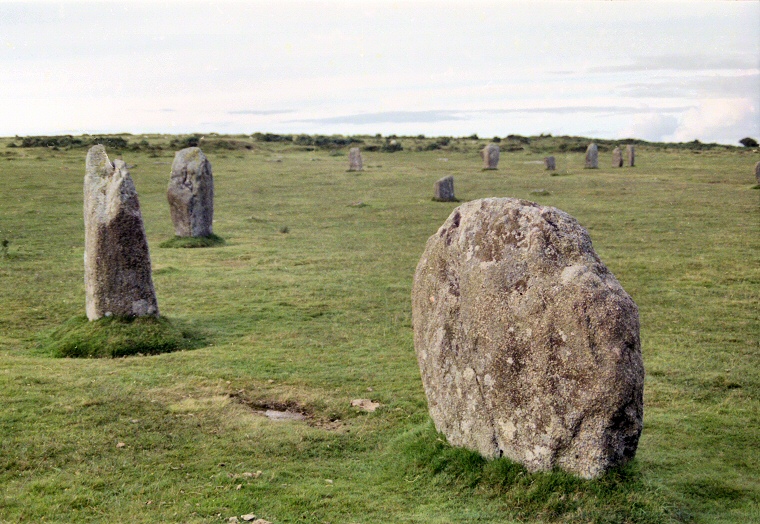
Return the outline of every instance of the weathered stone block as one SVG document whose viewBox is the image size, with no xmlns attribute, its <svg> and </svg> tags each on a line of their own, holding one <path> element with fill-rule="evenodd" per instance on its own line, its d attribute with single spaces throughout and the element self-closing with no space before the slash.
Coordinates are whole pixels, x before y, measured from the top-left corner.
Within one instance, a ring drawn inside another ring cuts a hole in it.
<svg viewBox="0 0 760 524">
<path fill-rule="evenodd" d="M 349 171 L 363 171 L 363 165 L 361 151 L 358 147 L 354 147 L 349 150 Z"/>
<path fill-rule="evenodd" d="M 585 161 L 585 168 L 595 169 L 598 168 L 598 148 L 595 143 L 591 143 L 587 148 L 586 152 Z"/>
<path fill-rule="evenodd" d="M 557 209 L 511 198 L 491 198 L 469 202 L 456 208 L 434 236 L 429 239 L 414 276 L 412 300 L 415 348 L 432 420 L 452 445 L 466 447 L 489 457 L 506 456 L 533 471 L 560 468 L 584 478 L 592 478 L 634 457 L 642 427 L 644 370 L 641 354 L 637 306 L 594 252 L 588 233 L 569 215 Z"/>
<path fill-rule="evenodd" d="M 480 153 L 481 157 L 484 162 L 484 169 L 491 170 L 496 170 L 499 162 L 500 152 L 499 146 L 493 143 L 486 146 Z"/>
<path fill-rule="evenodd" d="M 436 181 L 434 187 L 434 200 L 439 201 L 456 201 L 454 189 L 454 176 L 447 176 Z"/>
<path fill-rule="evenodd" d="M 84 186 L 85 251 L 84 256 L 86 303 L 87 316 L 91 321 L 106 316 L 137 316 L 158 315 L 159 311 L 151 274 L 151 262 L 137 192 L 124 162 L 120 160 L 110 162 L 103 145 L 95 145 L 87 153 Z"/>
<path fill-rule="evenodd" d="M 171 215 L 176 235 L 182 237 L 204 237 L 213 234 L 214 185 L 211 164 L 199 147 L 191 147 L 176 152 L 172 167 L 171 176 L 167 192 Z"/>
<path fill-rule="evenodd" d="M 613 158 L 612 163 L 613 167 L 623 167 L 623 159 L 622 150 L 618 147 L 616 147 L 613 151 Z"/>
</svg>

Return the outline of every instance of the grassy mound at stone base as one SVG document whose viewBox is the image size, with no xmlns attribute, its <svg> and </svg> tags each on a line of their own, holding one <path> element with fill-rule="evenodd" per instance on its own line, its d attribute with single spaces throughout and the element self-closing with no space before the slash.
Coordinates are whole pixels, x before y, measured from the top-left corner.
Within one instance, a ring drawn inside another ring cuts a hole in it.
<svg viewBox="0 0 760 524">
<path fill-rule="evenodd" d="M 199 347 L 203 341 L 199 334 L 176 326 L 168 318 L 151 316 L 134 318 L 118 317 L 109 317 L 90 322 L 85 315 L 72 318 L 47 336 L 41 345 L 43 351 L 56 357 L 86 358 L 119 357 L 131 355 L 151 355 Z"/>
<path fill-rule="evenodd" d="M 598 479 L 585 480 L 559 470 L 530 473 L 521 465 L 506 458 L 486 459 L 476 452 L 451 446 L 443 435 L 436 432 L 431 420 L 409 430 L 390 443 L 390 451 L 395 459 L 389 462 L 389 475 L 397 475 L 399 470 L 403 471 L 406 478 L 453 490 L 463 497 L 473 493 L 503 502 L 522 522 L 579 522 L 657 524 L 674 521 L 661 496 L 645 483 L 636 460 L 611 470 Z"/>
<path fill-rule="evenodd" d="M 177 236 L 161 243 L 158 247 L 165 248 L 194 248 L 213 247 L 220 246 L 225 244 L 225 239 L 214 234 L 201 237 L 183 237 Z"/>
</svg>

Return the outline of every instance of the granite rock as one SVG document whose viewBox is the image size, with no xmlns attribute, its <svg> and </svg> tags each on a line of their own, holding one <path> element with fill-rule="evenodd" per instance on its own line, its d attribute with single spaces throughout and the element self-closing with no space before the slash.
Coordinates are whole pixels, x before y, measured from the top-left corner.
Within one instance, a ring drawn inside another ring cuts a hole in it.
<svg viewBox="0 0 760 524">
<path fill-rule="evenodd" d="M 110 161 L 103 145 L 95 145 L 87 153 L 84 186 L 85 251 L 84 256 L 86 305 L 86 314 L 91 321 L 107 316 L 138 317 L 159 314 L 157 301 L 151 275 L 151 261 L 137 193 L 125 163 L 120 160 Z"/>
<path fill-rule="evenodd" d="M 595 143 L 591 143 L 587 148 L 585 158 L 585 168 L 595 169 L 598 168 L 598 148 Z"/>
<path fill-rule="evenodd" d="M 456 201 L 454 190 L 454 176 L 447 176 L 436 181 L 434 187 L 434 200 L 439 201 Z"/>
<path fill-rule="evenodd" d="M 637 306 L 594 252 L 588 233 L 569 215 L 557 209 L 511 198 L 491 198 L 469 202 L 456 208 L 434 236 L 429 239 L 414 276 L 412 303 L 415 348 L 430 412 L 436 427 L 454 445 L 476 450 L 486 457 L 505 456 L 526 466 L 529 471 L 550 470 L 556 466 L 583 478 L 593 478 L 634 457 L 642 427 L 644 370 L 641 354 Z"/>
<path fill-rule="evenodd" d="M 167 192 L 167 198 L 176 235 L 182 237 L 205 237 L 213 234 L 214 186 L 211 164 L 199 147 L 191 147 L 176 152 L 172 167 L 170 180 Z"/>
</svg>

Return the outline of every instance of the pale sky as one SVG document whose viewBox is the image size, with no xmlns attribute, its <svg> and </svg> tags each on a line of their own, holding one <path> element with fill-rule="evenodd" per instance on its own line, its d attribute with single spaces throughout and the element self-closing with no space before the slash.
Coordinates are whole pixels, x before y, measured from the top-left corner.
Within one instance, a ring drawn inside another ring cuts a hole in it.
<svg viewBox="0 0 760 524">
<path fill-rule="evenodd" d="M 0 136 L 40 134 L 155 133 L 274 133 L 490 136 L 549 134 L 665 141 L 700 141 L 734 144 L 747 135 L 760 140 L 760 1 L 603 2 L 573 1 L 333 1 L 177 2 L 0 2 Z"/>
</svg>

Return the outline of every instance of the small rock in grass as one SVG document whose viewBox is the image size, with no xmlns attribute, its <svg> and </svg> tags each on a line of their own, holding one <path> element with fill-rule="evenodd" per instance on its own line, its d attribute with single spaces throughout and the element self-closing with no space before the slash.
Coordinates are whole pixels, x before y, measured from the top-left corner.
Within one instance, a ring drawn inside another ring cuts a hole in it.
<svg viewBox="0 0 760 524">
<path fill-rule="evenodd" d="M 382 405 L 378 402 L 374 402 L 369 399 L 355 399 L 351 401 L 351 407 L 358 407 L 358 408 L 368 412 L 373 412 Z"/>
<path fill-rule="evenodd" d="M 122 448 L 126 446 L 127 445 L 123 442 L 118 442 L 116 445 L 117 448 Z"/>
</svg>

